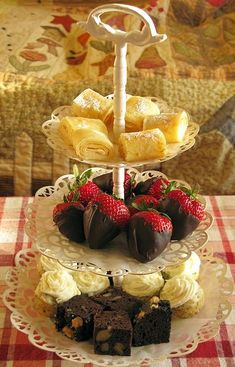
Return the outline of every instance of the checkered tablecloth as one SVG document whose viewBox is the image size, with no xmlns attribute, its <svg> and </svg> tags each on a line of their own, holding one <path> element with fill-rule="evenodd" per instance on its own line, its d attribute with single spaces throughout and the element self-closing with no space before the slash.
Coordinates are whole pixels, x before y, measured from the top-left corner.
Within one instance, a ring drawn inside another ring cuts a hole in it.
<svg viewBox="0 0 235 367">
<path fill-rule="evenodd" d="M 5 307 L 0 298 L 0 367 L 71 367 L 82 366 L 73 362 L 63 361 L 55 354 L 38 349 L 30 344 L 26 335 L 13 328 L 10 321 L 10 313 Z M 14 258 L 16 253 L 23 248 L 30 248 L 32 244 L 24 232 L 25 219 L 24 214 L 24 208 L 33 198 L 15 198 L 0 198 L 0 293 L 2 294 L 6 287 L 4 281 L 6 273 L 14 264 Z M 176 358 L 156 363 L 155 367 L 205 367 L 235 367 L 235 314 L 234 307 L 232 313 L 221 326 L 218 335 L 214 338 L 207 342 L 200 344 L 194 352 L 182 358 Z M 214 219 L 213 225 L 208 232 L 209 238 L 209 245 L 213 246 L 214 252 L 214 256 L 222 258 L 228 265 L 228 276 L 235 279 L 235 196 L 212 196 L 206 197 L 207 203 L 207 210 L 213 215 Z M 235 295 L 231 296 L 233 306 L 235 303 Z M 86 364 L 85 367 L 92 367 L 92 364 Z"/>
</svg>

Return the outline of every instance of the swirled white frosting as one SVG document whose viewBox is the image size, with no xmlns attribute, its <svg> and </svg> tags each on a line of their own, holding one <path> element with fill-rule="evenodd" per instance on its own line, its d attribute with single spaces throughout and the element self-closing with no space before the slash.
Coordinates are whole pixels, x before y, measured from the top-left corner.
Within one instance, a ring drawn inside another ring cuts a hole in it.
<svg viewBox="0 0 235 367">
<path fill-rule="evenodd" d="M 64 267 L 56 260 L 44 255 L 41 255 L 38 262 L 37 267 L 40 274 L 41 274 L 47 271 L 60 270 L 68 272 L 70 272 L 72 271 Z"/>
<path fill-rule="evenodd" d="M 185 261 L 184 263 L 174 266 L 169 266 L 164 269 L 164 273 L 170 278 L 171 278 L 177 275 L 188 275 L 192 276 L 195 280 L 198 278 L 201 262 L 200 258 L 196 253 L 192 251 L 190 258 Z"/>
<path fill-rule="evenodd" d="M 110 286 L 109 280 L 106 276 L 102 276 L 88 271 L 81 272 L 83 271 L 75 271 L 77 272 L 72 272 L 72 274 L 73 278 L 76 283 L 78 288 L 80 289 L 82 293 L 87 294 L 90 296 L 93 295 L 100 293 L 104 290 Z"/>
<path fill-rule="evenodd" d="M 64 302 L 76 295 L 80 295 L 81 293 L 76 283 L 71 275 L 65 271 L 60 271 L 56 270 L 54 271 L 48 271 L 43 273 L 35 291 L 35 294 L 43 301 L 48 304 L 52 305 L 58 303 Z"/>
<path fill-rule="evenodd" d="M 166 282 L 163 288 L 160 293 L 160 299 L 165 300 L 169 300 L 170 303 L 172 308 L 176 308 L 182 305 L 193 298 L 197 292 L 199 288 L 199 285 L 196 280 L 194 280 L 191 276 L 187 275 L 179 275 L 181 276 L 176 276 L 166 281 Z"/>
<path fill-rule="evenodd" d="M 129 274 L 125 276 L 124 277 L 122 284 L 122 289 L 129 294 L 138 297 L 152 296 L 156 294 L 160 290 L 164 283 L 164 280 L 161 274 L 162 273 L 155 272 L 157 273 L 153 273 L 144 275 L 135 275 Z"/>
</svg>

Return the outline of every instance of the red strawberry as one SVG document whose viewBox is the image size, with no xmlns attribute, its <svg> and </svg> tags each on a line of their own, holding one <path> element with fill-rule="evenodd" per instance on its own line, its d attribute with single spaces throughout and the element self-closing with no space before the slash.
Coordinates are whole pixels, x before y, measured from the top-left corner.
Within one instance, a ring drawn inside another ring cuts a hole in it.
<svg viewBox="0 0 235 367">
<path fill-rule="evenodd" d="M 160 199 L 164 194 L 165 191 L 170 183 L 170 181 L 164 178 L 157 178 L 152 184 L 149 189 L 147 193 L 150 195 L 154 196 L 156 199 Z"/>
<path fill-rule="evenodd" d="M 98 176 L 93 179 L 93 182 L 104 192 L 111 194 L 113 193 L 113 183 L 112 172 L 109 172 L 102 175 Z M 129 173 L 125 172 L 124 181 L 124 194 L 126 199 L 131 194 L 134 184 L 133 178 L 132 177 Z"/>
<path fill-rule="evenodd" d="M 158 204 L 159 206 L 159 202 L 157 199 L 150 195 L 138 195 L 132 199 L 128 205 L 128 206 L 131 216 L 140 211 L 145 211 L 152 208 L 157 210 Z"/>
<path fill-rule="evenodd" d="M 139 261 L 144 263 L 151 261 L 155 258 L 160 255 L 170 241 L 172 233 L 172 224 L 170 220 L 166 217 L 160 214 L 154 210 L 150 211 L 142 211 L 137 213 L 132 216 L 129 223 L 128 236 L 128 245 L 131 255 Z"/>
<path fill-rule="evenodd" d="M 75 201 L 79 199 L 80 202 L 85 206 L 87 206 L 88 202 L 97 196 L 100 192 L 100 190 L 98 186 L 93 182 L 88 180 L 92 174 L 92 170 L 89 170 L 84 173 L 80 175 L 79 174 L 77 169 L 75 165 L 74 170 L 74 172 L 75 180 L 73 184 L 69 186 L 70 191 L 68 195 L 67 196 L 67 200 L 71 202 L 71 201 Z"/>
<path fill-rule="evenodd" d="M 169 192 L 166 197 L 161 200 L 160 205 L 160 210 L 167 214 L 171 218 L 173 225 L 172 240 L 180 240 L 184 238 L 191 233 L 198 227 L 199 223 L 203 220 L 205 211 L 203 206 L 195 197 L 195 193 L 185 188 L 181 189 L 176 189 Z"/>
<path fill-rule="evenodd" d="M 120 233 L 123 228 L 127 225 L 130 215 L 129 211 L 127 207 L 122 200 L 116 199 L 110 195 L 103 193 L 97 196 L 96 198 L 91 201 L 85 210 L 84 215 L 84 230 L 86 239 L 88 242 L 90 247 L 95 249 L 103 247 Z"/>
<path fill-rule="evenodd" d="M 77 242 L 83 242 L 85 239 L 83 227 L 83 216 L 84 208 L 80 201 L 75 202 L 69 202 L 61 203 L 57 204 L 53 210 L 53 220 L 58 227 L 59 231 L 66 237 L 71 240 Z"/>
</svg>

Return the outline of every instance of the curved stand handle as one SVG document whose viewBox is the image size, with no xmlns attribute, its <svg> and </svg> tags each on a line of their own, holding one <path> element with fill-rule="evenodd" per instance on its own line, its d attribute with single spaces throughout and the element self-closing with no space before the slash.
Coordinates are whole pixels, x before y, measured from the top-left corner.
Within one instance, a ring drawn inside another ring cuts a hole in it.
<svg viewBox="0 0 235 367">
<path fill-rule="evenodd" d="M 164 34 L 158 34 L 154 24 L 150 16 L 143 10 L 130 5 L 118 4 L 98 6 L 90 13 L 86 22 L 77 23 L 94 37 L 96 38 L 113 41 L 115 45 L 115 51 L 116 55 L 114 65 L 114 72 L 113 76 L 114 84 L 114 125 L 113 130 L 115 142 L 117 142 L 121 133 L 125 131 L 126 96 L 127 68 L 126 56 L 127 50 L 127 43 L 131 43 L 140 46 L 164 41 L 168 37 Z M 137 16 L 139 18 L 144 22 L 144 27 L 140 30 L 127 32 L 113 28 L 109 25 L 101 21 L 101 15 L 109 12 L 120 12 Z M 114 186 L 113 193 L 120 198 L 124 198 L 124 192 L 123 188 L 124 178 L 124 168 L 119 168 L 118 171 L 114 169 L 113 178 Z"/>
<path fill-rule="evenodd" d="M 155 27 L 154 23 L 149 15 L 143 10 L 136 7 L 130 5 L 120 4 L 112 4 L 110 5 L 106 5 L 100 6 L 96 8 L 90 13 L 88 17 L 87 22 L 79 22 L 79 26 L 80 25 L 86 28 L 86 30 L 96 38 L 112 40 L 113 42 L 117 43 L 121 42 L 130 43 L 141 46 L 147 44 L 164 41 L 168 37 L 164 34 L 158 34 Z M 144 26 L 140 32 L 140 30 L 127 32 L 115 29 L 114 29 L 109 25 L 101 21 L 100 16 L 105 13 L 111 12 L 118 11 L 123 13 L 128 14 L 134 15 L 138 17 L 144 22 Z"/>
</svg>

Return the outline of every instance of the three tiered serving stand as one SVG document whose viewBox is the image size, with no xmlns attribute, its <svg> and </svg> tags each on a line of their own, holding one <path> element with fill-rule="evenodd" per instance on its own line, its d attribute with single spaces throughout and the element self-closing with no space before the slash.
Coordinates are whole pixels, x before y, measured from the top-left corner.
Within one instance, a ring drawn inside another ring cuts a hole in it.
<svg viewBox="0 0 235 367">
<path fill-rule="evenodd" d="M 76 244 L 66 239 L 53 224 L 52 212 L 55 205 L 63 200 L 63 196 L 68 192 L 68 183 L 76 179 L 72 174 L 59 177 L 54 186 L 43 187 L 36 193 L 34 203 L 26 208 L 27 221 L 26 232 L 38 250 L 29 249 L 20 251 L 16 257 L 16 267 L 7 274 L 8 288 L 4 295 L 5 304 L 11 311 L 11 321 L 18 330 L 27 334 L 30 342 L 39 348 L 57 353 L 63 359 L 83 363 L 93 363 L 98 366 L 137 366 L 143 363 L 148 366 L 157 361 L 187 354 L 196 349 L 198 343 L 208 340 L 217 333 L 221 322 L 229 315 L 231 308 L 228 297 L 232 290 L 232 284 L 226 277 L 226 264 L 214 257 L 211 249 L 206 245 L 208 238 L 207 231 L 212 223 L 212 216 L 207 212 L 201 224 L 190 236 L 180 241 L 171 241 L 163 253 L 151 262 L 143 264 L 132 258 L 120 249 L 125 238 L 120 234 L 109 247 L 101 250 L 93 250 L 83 244 Z M 69 269 L 81 271 L 92 271 L 100 275 L 116 277 L 118 283 L 126 273 L 139 274 L 146 274 L 162 270 L 167 266 L 179 264 L 187 260 L 193 251 L 197 251 L 201 259 L 200 284 L 205 292 L 205 305 L 198 315 L 186 320 L 173 320 L 170 343 L 132 348 L 132 357 L 108 356 L 94 355 L 92 343 L 86 342 L 76 342 L 55 331 L 52 320 L 38 313 L 33 305 L 34 291 L 39 280 L 39 275 L 35 269 L 39 253 L 55 259 Z M 114 126 L 113 131 L 114 143 L 125 129 L 127 66 L 126 56 L 128 43 L 141 46 L 164 41 L 168 37 L 157 33 L 154 23 L 147 13 L 140 9 L 129 5 L 114 4 L 101 6 L 93 10 L 86 21 L 79 24 L 94 37 L 104 40 L 114 41 L 116 55 L 114 67 L 114 94 L 106 98 L 113 98 L 114 114 Z M 118 157 L 110 161 L 95 162 L 86 160 L 82 162 L 94 165 L 91 178 L 112 171 L 114 184 L 113 193 L 120 198 L 124 199 L 124 174 L 126 169 L 139 182 L 152 177 L 167 177 L 160 172 L 152 170 L 140 172 Z M 78 160 L 73 148 L 62 141 L 58 132 L 58 126 L 61 118 L 72 114 L 70 106 L 62 106 L 53 112 L 50 120 L 43 123 L 43 130 L 50 146 L 70 158 Z M 102 22 L 101 15 L 114 11 L 138 16 L 144 24 L 142 30 L 126 32 L 114 28 Z M 149 164 L 158 164 L 175 156 L 192 147 L 199 129 L 198 125 L 190 121 L 183 143 L 175 144 L 168 144 L 167 156 L 161 160 L 132 162 L 133 167 Z M 166 103 L 154 97 L 148 97 L 160 105 L 160 112 L 171 111 Z M 206 205 L 203 196 L 198 198 Z"/>
</svg>

